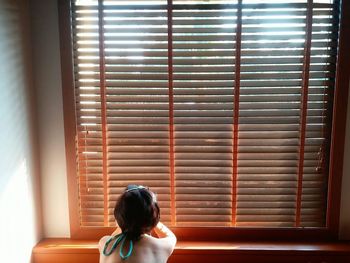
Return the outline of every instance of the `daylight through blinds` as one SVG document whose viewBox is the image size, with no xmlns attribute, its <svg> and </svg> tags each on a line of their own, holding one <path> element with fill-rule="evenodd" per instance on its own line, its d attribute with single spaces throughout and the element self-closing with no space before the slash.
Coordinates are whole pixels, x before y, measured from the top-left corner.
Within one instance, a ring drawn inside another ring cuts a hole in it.
<svg viewBox="0 0 350 263">
<path fill-rule="evenodd" d="M 173 226 L 306 227 L 324 227 L 326 223 L 329 143 L 337 45 L 338 3 L 330 1 L 295 0 L 287 1 L 234 0 L 152 1 L 140 0 L 118 1 L 73 0 L 71 7 L 73 44 L 77 130 L 76 144 L 81 226 L 114 226 L 113 210 L 115 202 L 127 184 L 145 184 L 156 193 L 161 210 L 162 221 Z"/>
</svg>

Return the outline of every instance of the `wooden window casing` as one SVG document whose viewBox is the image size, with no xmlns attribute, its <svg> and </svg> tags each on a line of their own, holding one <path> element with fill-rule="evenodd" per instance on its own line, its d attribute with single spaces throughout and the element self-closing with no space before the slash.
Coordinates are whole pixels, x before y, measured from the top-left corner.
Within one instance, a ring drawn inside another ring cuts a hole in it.
<svg viewBox="0 0 350 263">
<path fill-rule="evenodd" d="M 226 240 L 233 239 L 297 239 L 301 238 L 314 239 L 328 239 L 337 237 L 339 215 L 340 193 L 345 132 L 345 125 L 349 75 L 349 70 L 345 67 L 350 55 L 346 53 L 346 46 L 349 46 L 349 34 L 346 34 L 349 29 L 349 19 L 343 15 L 349 7 L 345 0 L 341 5 L 341 20 L 337 65 L 333 104 L 332 129 L 331 143 L 328 147 L 330 151 L 329 159 L 329 179 L 327 197 L 327 212 L 325 226 L 314 228 L 290 228 L 282 227 L 278 228 L 236 227 L 217 227 L 203 226 L 199 228 L 185 227 L 172 227 L 180 239 Z M 76 128 L 77 117 L 75 114 L 76 110 L 74 85 L 72 33 L 71 26 L 71 9 L 69 1 L 59 1 L 61 54 L 65 126 L 68 183 L 69 195 L 69 204 L 71 231 L 71 238 L 97 238 L 112 231 L 113 227 L 96 227 L 80 226 L 79 188 L 76 175 L 77 168 L 75 144 L 78 139 Z M 168 68 L 174 67 L 173 54 L 168 54 Z M 306 118 L 307 102 L 306 98 L 301 109 L 303 118 Z M 236 69 L 236 82 L 240 82 L 240 62 Z M 168 79 L 169 87 L 174 84 L 173 73 L 172 69 Z M 105 83 L 103 72 L 100 77 L 101 91 Z M 167 16 L 173 12 L 169 6 L 172 1 L 168 1 Z M 304 49 L 306 57 L 310 57 L 309 46 Z M 233 140 L 238 140 L 238 132 L 234 129 Z M 236 57 L 241 57 L 240 48 L 236 48 Z M 303 171 L 299 164 L 299 192 L 300 190 L 300 175 Z M 104 224 L 108 225 L 108 216 L 104 213 Z M 308 62 L 304 57 L 304 68 L 307 72 Z M 101 56 L 100 67 L 104 67 L 104 56 Z M 238 151 L 236 142 L 233 146 L 233 154 Z M 232 167 L 236 167 L 237 158 L 232 158 L 233 163 Z M 236 38 L 241 34 L 239 25 L 236 32 Z M 238 123 L 238 115 L 236 114 L 232 123 Z M 297 199 L 297 207 L 301 205 L 300 194 Z M 103 40 L 100 39 L 100 53 L 103 49 Z M 172 49 L 172 40 L 168 45 L 168 51 Z M 307 90 L 308 83 L 304 82 L 302 87 Z M 302 120 L 300 127 L 306 129 L 304 121 Z M 168 39 L 172 37 L 172 33 L 168 31 Z M 234 105 L 238 105 L 238 97 L 236 97 Z M 236 106 L 232 109 L 236 112 L 240 109 Z M 170 128 L 170 137 L 174 136 L 173 132 Z M 304 76 L 303 80 L 309 80 L 308 76 Z M 234 90 L 239 96 L 239 88 Z M 174 114 L 173 110 L 169 110 L 170 115 Z M 305 138 L 301 137 L 301 146 Z M 107 165 L 105 159 L 104 162 L 103 168 Z M 171 210 L 176 209 L 173 203 Z M 238 7 L 243 4 L 238 1 Z M 169 97 L 175 96 L 170 92 Z M 238 10 L 237 20 L 240 16 Z M 103 24 L 103 19 L 98 20 Z M 168 20 L 168 25 L 173 22 Z M 170 176 L 174 176 L 175 170 Z M 105 141 L 107 135 L 103 136 Z M 300 218 L 297 211 L 296 216 Z M 106 184 L 106 178 L 103 183 Z M 174 189 L 171 194 L 174 195 Z"/>
</svg>

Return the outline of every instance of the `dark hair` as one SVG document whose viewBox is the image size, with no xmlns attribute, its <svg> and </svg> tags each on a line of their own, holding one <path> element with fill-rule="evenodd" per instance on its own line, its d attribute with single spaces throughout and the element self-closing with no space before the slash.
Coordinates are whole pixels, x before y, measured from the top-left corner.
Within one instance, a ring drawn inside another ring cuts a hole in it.
<svg viewBox="0 0 350 263">
<path fill-rule="evenodd" d="M 158 224 L 160 217 L 160 210 L 158 205 L 156 201 L 155 194 L 145 187 L 136 185 L 128 185 L 125 191 L 119 198 L 116 204 L 114 211 L 114 216 L 116 220 L 122 231 L 127 233 L 127 237 L 132 240 L 138 240 L 143 233 L 149 232 Z"/>
</svg>

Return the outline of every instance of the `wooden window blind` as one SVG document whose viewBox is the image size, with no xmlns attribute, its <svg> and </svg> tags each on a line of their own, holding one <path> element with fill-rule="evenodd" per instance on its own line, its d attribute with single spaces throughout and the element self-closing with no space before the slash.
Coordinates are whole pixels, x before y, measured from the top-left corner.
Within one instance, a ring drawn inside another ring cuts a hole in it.
<svg viewBox="0 0 350 263">
<path fill-rule="evenodd" d="M 160 1 L 132 0 L 125 1 L 109 0 L 71 0 L 71 11 L 75 84 L 77 177 L 79 188 L 80 225 L 92 227 L 114 226 L 113 210 L 115 202 L 127 184 L 140 184 L 149 186 L 157 195 L 161 210 L 162 220 L 170 226 L 285 227 L 326 227 L 328 164 L 332 106 L 338 33 L 339 3 L 330 1 L 297 0 L 291 1 L 227 0 L 164 0 Z"/>
</svg>

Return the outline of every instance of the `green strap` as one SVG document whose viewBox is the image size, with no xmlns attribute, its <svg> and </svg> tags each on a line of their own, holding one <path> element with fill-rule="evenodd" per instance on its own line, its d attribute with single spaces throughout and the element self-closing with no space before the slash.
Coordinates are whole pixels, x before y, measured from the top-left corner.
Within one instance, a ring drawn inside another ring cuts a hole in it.
<svg viewBox="0 0 350 263">
<path fill-rule="evenodd" d="M 125 255 L 123 254 L 123 250 L 127 234 L 126 233 L 121 233 L 115 236 L 112 236 L 105 244 L 103 252 L 104 256 L 108 256 L 112 254 L 119 244 L 121 242 L 122 242 L 121 245 L 119 252 L 120 257 L 124 260 L 131 256 L 131 255 L 133 248 L 133 244 L 132 240 L 129 240 L 129 249 L 127 254 Z M 115 240 L 110 250 L 108 251 L 107 251 L 109 244 L 114 240 Z"/>
<path fill-rule="evenodd" d="M 123 253 L 123 249 L 126 238 L 125 237 L 122 241 L 122 242 L 119 252 L 120 257 L 124 260 L 128 258 L 128 256 L 129 258 L 131 254 L 133 249 L 133 244 L 132 240 L 129 240 L 129 250 L 127 254 L 128 255 L 124 255 Z"/>
</svg>

